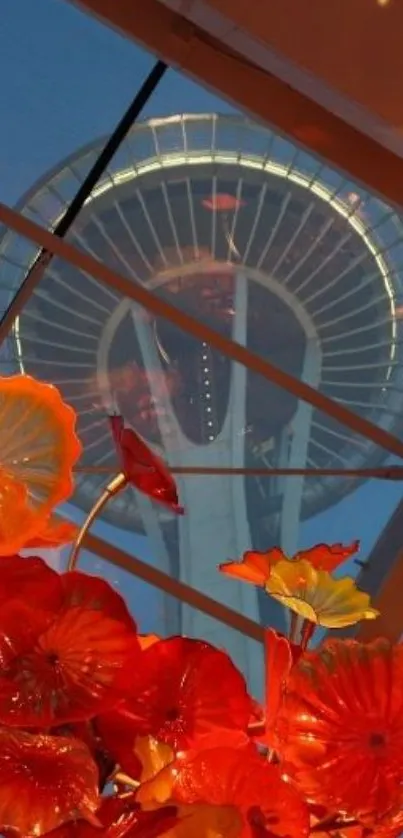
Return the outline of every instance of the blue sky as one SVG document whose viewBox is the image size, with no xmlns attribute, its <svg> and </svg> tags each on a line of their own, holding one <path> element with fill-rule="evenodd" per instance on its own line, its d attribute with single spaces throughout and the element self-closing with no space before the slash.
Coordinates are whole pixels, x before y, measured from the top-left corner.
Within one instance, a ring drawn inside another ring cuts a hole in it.
<svg viewBox="0 0 403 838">
<path fill-rule="evenodd" d="M 95 138 L 111 132 L 153 64 L 153 57 L 94 20 L 88 18 L 64 0 L 12 0 L 7 6 L 7 13 L 2 15 L 0 31 L 0 66 L 2 77 L 0 88 L 0 112 L 2 116 L 0 139 L 0 199 L 14 203 L 31 183 L 66 155 Z M 176 73 L 171 72 L 165 78 L 144 114 L 148 116 L 178 112 L 229 109 L 227 105 Z"/>
<path fill-rule="evenodd" d="M 153 63 L 153 58 L 115 33 L 83 15 L 63 0 L 11 0 L 2 16 L 0 31 L 0 110 L 1 118 L 0 145 L 0 200 L 13 205 L 34 181 L 65 156 L 97 137 L 111 132 Z M 361 538 L 365 556 L 403 493 L 398 483 L 389 485 L 372 481 L 337 507 L 304 525 L 301 534 L 301 547 L 321 540 L 338 541 Z M 161 115 L 175 112 L 229 110 L 229 106 L 180 75 L 169 71 L 144 115 Z M 131 594 L 142 606 L 141 622 L 145 630 L 157 630 L 161 609 L 160 599 L 148 592 L 138 598 L 139 584 L 131 581 Z M 146 541 L 119 533 L 119 542 L 124 549 L 133 550 L 149 561 L 153 559 Z M 123 576 L 116 570 L 109 570 L 111 580 L 123 585 Z M 116 537 L 115 533 L 101 525 L 100 534 Z M 105 565 L 100 568 L 93 568 L 105 573 Z"/>
</svg>

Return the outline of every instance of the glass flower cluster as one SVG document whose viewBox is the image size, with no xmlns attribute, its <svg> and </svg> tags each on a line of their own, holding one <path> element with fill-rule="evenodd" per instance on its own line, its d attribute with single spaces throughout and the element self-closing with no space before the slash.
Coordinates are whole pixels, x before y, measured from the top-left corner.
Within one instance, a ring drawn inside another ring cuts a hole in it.
<svg viewBox="0 0 403 838">
<path fill-rule="evenodd" d="M 312 640 L 317 625 L 337 629 L 378 615 L 351 578 L 334 579 L 333 573 L 359 546 L 319 545 L 290 559 L 277 548 L 264 553 L 248 552 L 238 561 L 219 566 L 224 574 L 261 587 L 290 610 L 290 637 L 282 636 L 269 627 L 265 631 L 266 695 L 261 705 L 249 694 L 245 680 L 227 654 L 200 639 L 141 635 L 121 596 L 105 581 L 76 570 L 58 574 L 39 557 L 21 557 L 17 551 L 28 545 L 68 542 L 76 537 L 74 529 L 51 518 L 54 505 L 67 498 L 72 488 L 71 472 L 81 451 L 74 432 L 74 415 L 53 388 L 22 376 L 0 382 L 0 416 L 8 416 L 3 439 L 0 520 L 0 833 L 5 836 L 52 836 L 56 838 L 304 838 L 312 835 L 340 838 L 396 838 L 403 831 L 403 646 L 380 639 L 367 645 L 333 636 L 313 647 Z M 115 421 L 114 434 L 127 482 L 142 479 L 142 489 L 181 513 L 172 477 L 159 460 Z"/>
</svg>

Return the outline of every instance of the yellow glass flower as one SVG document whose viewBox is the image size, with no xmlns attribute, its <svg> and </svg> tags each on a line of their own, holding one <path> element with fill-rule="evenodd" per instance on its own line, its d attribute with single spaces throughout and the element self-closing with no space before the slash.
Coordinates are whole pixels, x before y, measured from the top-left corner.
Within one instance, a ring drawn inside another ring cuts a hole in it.
<svg viewBox="0 0 403 838">
<path fill-rule="evenodd" d="M 353 579 L 349 577 L 337 580 L 332 577 L 329 572 L 315 568 L 309 561 L 303 559 L 295 561 L 281 560 L 272 567 L 270 575 L 265 584 L 265 592 L 301 617 L 321 626 L 329 628 L 341 628 L 352 625 L 364 619 L 373 619 L 380 615 L 378 611 L 371 607 L 369 595 L 358 590 Z"/>
</svg>

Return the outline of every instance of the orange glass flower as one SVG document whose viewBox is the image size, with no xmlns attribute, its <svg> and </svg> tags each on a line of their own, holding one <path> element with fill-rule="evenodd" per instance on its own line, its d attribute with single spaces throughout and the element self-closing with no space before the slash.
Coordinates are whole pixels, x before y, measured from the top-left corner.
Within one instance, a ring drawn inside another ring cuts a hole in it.
<svg viewBox="0 0 403 838">
<path fill-rule="evenodd" d="M 81 452 L 81 446 L 75 434 L 75 412 L 63 402 L 57 388 L 24 375 L 0 379 L 0 433 L 1 443 L 0 466 L 0 556 L 10 555 L 46 532 L 48 520 L 54 507 L 66 500 L 72 493 L 72 469 Z"/>
<path fill-rule="evenodd" d="M 217 748 L 190 755 L 183 755 L 164 769 L 154 778 L 140 787 L 136 797 L 143 806 L 176 805 L 181 819 L 180 823 L 168 834 L 170 838 L 225 838 L 259 838 L 265 836 L 287 836 L 291 838 L 303 838 L 309 834 L 309 820 L 308 809 L 294 789 L 282 780 L 278 768 L 261 758 L 252 746 L 241 749 Z"/>
<path fill-rule="evenodd" d="M 86 746 L 77 739 L 32 734 L 0 727 L 0 830 L 3 834 L 9 831 L 24 836 L 40 836 L 69 821 L 81 818 L 97 823 L 94 816 L 99 805 L 97 768 Z"/>
<path fill-rule="evenodd" d="M 273 567 L 280 561 L 286 560 L 290 562 L 306 560 L 317 570 L 333 571 L 348 558 L 355 554 L 359 549 L 359 541 L 355 541 L 350 545 L 344 545 L 339 543 L 331 545 L 319 544 L 305 551 L 298 552 L 294 557 L 290 558 L 277 546 L 266 552 L 252 551 L 247 551 L 240 562 L 229 562 L 219 565 L 219 571 L 241 581 L 245 581 L 258 586 L 264 587 Z"/>
<path fill-rule="evenodd" d="M 287 680 L 287 687 L 277 719 L 276 728 L 282 760 L 288 772 L 308 798 L 332 811 L 342 811 L 371 825 L 403 807 L 403 644 L 392 646 L 387 640 L 378 640 L 367 645 L 350 640 L 328 640 L 318 653 L 313 652 L 294 666 Z"/>
<path fill-rule="evenodd" d="M 358 590 L 353 579 L 349 577 L 336 580 L 326 571 L 317 569 L 307 560 L 281 560 L 273 566 L 265 585 L 265 592 L 301 617 L 313 623 L 329 628 L 340 628 L 355 624 L 360 620 L 376 618 L 380 613 L 371 607 L 369 595 Z"/>
</svg>

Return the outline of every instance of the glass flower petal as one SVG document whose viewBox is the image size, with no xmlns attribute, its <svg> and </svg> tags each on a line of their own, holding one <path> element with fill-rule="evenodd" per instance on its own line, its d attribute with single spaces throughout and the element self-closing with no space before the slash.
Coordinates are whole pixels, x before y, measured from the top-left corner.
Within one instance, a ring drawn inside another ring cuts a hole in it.
<svg viewBox="0 0 403 838">
<path fill-rule="evenodd" d="M 75 412 L 63 402 L 56 388 L 25 375 L 0 378 L 0 436 L 1 440 L 0 477 L 2 501 L 0 509 L 0 556 L 16 552 L 43 530 L 54 507 L 68 498 L 73 488 L 71 472 L 81 452 L 81 447 L 75 434 Z M 20 488 L 26 495 L 24 500 Z"/>
<path fill-rule="evenodd" d="M 13 599 L 18 599 L 28 604 L 43 608 L 56 609 L 61 601 L 61 585 L 59 575 L 53 570 L 40 557 L 22 557 L 18 555 L 10 555 L 1 558 L 1 568 L 0 605 Z"/>
<path fill-rule="evenodd" d="M 165 838 L 243 838 L 251 835 L 250 831 L 244 832 L 242 819 L 236 808 L 232 806 L 219 806 L 197 803 L 197 804 L 178 806 L 177 824 L 165 834 Z"/>
<path fill-rule="evenodd" d="M 328 628 L 340 628 L 354 624 L 363 619 L 374 619 L 380 614 L 371 606 L 369 596 L 357 589 L 354 580 L 349 577 L 336 580 L 326 571 L 318 570 L 305 560 L 291 561 L 283 560 L 274 565 L 265 586 L 266 593 L 303 618 Z"/>
<path fill-rule="evenodd" d="M 148 634 L 146 635 L 139 635 L 138 638 L 141 649 L 145 650 L 161 640 L 161 639 L 158 635 L 154 634 Z"/>
<path fill-rule="evenodd" d="M 3 833 L 9 831 L 25 836 L 40 836 L 66 822 L 81 818 L 92 821 L 99 804 L 98 791 L 98 771 L 85 744 L 77 740 L 45 735 L 33 735 L 22 731 L 0 728 L 0 829 Z"/>
<path fill-rule="evenodd" d="M 50 549 L 66 545 L 75 541 L 79 532 L 79 528 L 73 523 L 60 519 L 56 516 L 50 516 L 50 517 L 40 532 L 27 543 L 24 544 L 24 549 L 39 548 Z"/>
<path fill-rule="evenodd" d="M 153 778 L 175 759 L 175 754 L 169 745 L 159 742 L 152 737 L 137 737 L 135 744 L 135 752 L 141 763 L 141 770 L 140 779 L 142 783 Z"/>
<path fill-rule="evenodd" d="M 6 670 L 17 656 L 29 652 L 35 644 L 39 636 L 47 630 L 54 617 L 53 613 L 27 603 L 21 600 L 13 599 L 8 602 L 2 604 L 0 620 L 0 679 L 2 670 Z"/>
<path fill-rule="evenodd" d="M 87 747 L 93 759 L 97 766 L 99 778 L 99 789 L 102 793 L 108 784 L 116 768 L 116 763 L 110 755 L 104 748 L 102 743 L 98 735 L 92 719 L 70 723 L 66 723 L 52 727 L 50 731 L 52 735 L 73 738 L 81 740 Z"/>
<path fill-rule="evenodd" d="M 0 720 L 8 724 L 27 727 L 48 727 L 63 723 L 89 718 L 99 712 L 113 707 L 122 697 L 140 652 L 136 635 L 123 623 L 104 616 L 102 612 L 76 607 L 61 612 L 43 634 L 37 637 L 35 646 L 29 651 L 14 658 L 6 669 L 0 673 Z"/>
<path fill-rule="evenodd" d="M 158 838 L 168 832 L 178 821 L 177 809 L 173 807 L 162 807 L 154 811 L 141 811 L 132 793 L 123 797 L 105 797 L 97 811 L 96 816 L 99 823 L 95 826 L 82 820 L 67 824 L 53 831 L 49 838 Z"/>
<path fill-rule="evenodd" d="M 25 485 L 14 478 L 0 464 L 0 556 L 9 554 L 26 545 L 21 534 L 36 532 L 37 520 L 34 512 L 29 505 L 28 491 Z M 16 534 L 18 521 L 19 536 Z"/>
<path fill-rule="evenodd" d="M 309 798 L 333 811 L 344 811 L 351 816 L 375 822 L 393 808 L 403 809 L 403 645 L 391 646 L 387 641 L 379 640 L 367 645 L 350 640 L 328 640 L 318 653 L 311 653 L 308 660 L 304 658 L 292 669 L 276 725 L 281 755 L 290 774 Z"/>
<path fill-rule="evenodd" d="M 274 564 L 282 559 L 286 558 L 282 550 L 275 548 L 266 552 L 252 551 L 247 551 L 240 562 L 228 562 L 219 565 L 219 571 L 241 581 L 245 581 L 258 586 L 264 586 L 270 575 L 271 569 Z"/>
<path fill-rule="evenodd" d="M 319 544 L 309 549 L 299 552 L 294 556 L 294 560 L 299 560 L 303 559 L 308 561 L 318 570 L 324 570 L 331 572 L 337 568 L 341 564 L 349 558 L 357 553 L 360 547 L 360 543 L 357 539 L 349 545 L 345 545 L 338 543 L 330 545 L 326 544 Z"/>
<path fill-rule="evenodd" d="M 266 664 L 265 671 L 265 718 L 266 732 L 265 739 L 270 747 L 274 746 L 273 730 L 282 700 L 286 683 L 294 662 L 301 650 L 289 642 L 287 638 L 279 634 L 272 629 L 266 629 L 265 634 L 265 660 Z"/>
<path fill-rule="evenodd" d="M 123 623 L 136 632 L 136 624 L 120 594 L 116 592 L 108 582 L 98 577 L 87 574 L 80 571 L 71 571 L 61 575 L 61 582 L 63 594 L 63 608 L 77 607 L 102 612 L 104 616 Z"/>
<path fill-rule="evenodd" d="M 132 428 L 125 428 L 123 418 L 119 416 L 110 416 L 110 423 L 114 440 L 121 463 L 121 469 L 126 478 L 127 482 L 153 499 L 168 506 L 178 514 L 183 514 L 184 510 L 179 504 L 176 484 L 167 466 L 146 444 L 142 438 Z"/>
</svg>

